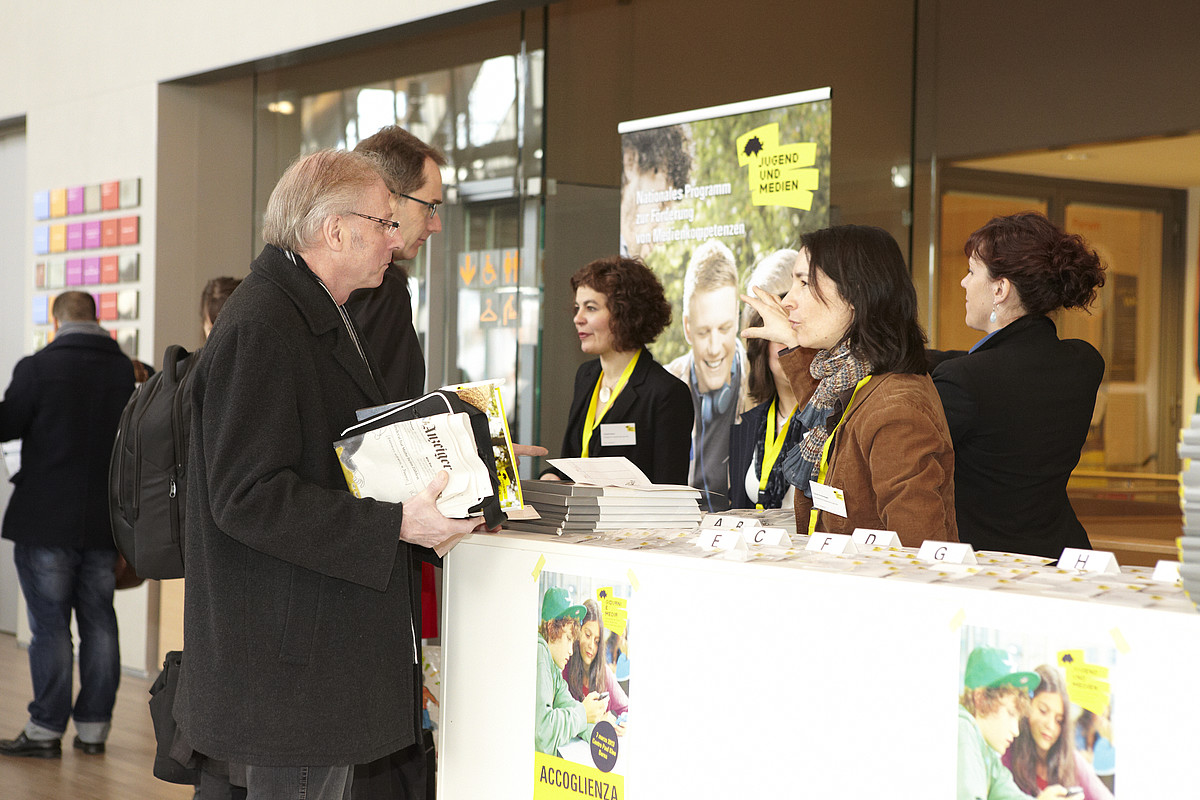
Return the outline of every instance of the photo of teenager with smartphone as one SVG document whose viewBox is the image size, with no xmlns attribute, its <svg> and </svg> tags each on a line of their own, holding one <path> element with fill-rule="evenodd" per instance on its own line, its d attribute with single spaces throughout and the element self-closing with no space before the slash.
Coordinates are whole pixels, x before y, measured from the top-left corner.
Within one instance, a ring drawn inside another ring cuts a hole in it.
<svg viewBox="0 0 1200 800">
<path fill-rule="evenodd" d="M 1101 778 L 1076 743 L 1075 728 L 1098 709 L 1110 717 L 1113 697 L 1109 676 L 1118 656 L 1109 643 L 1058 643 L 1038 634 L 1001 632 L 991 628 L 966 626 L 962 631 L 959 709 L 957 800 L 1114 800 L 1115 774 Z"/>
<path fill-rule="evenodd" d="M 535 770 L 534 799 L 561 797 L 561 791 L 604 792 L 593 796 L 625 797 L 624 768 L 629 756 L 623 749 L 629 708 L 628 681 L 620 682 L 610 658 L 612 640 L 627 632 L 628 606 L 633 589 L 627 584 L 545 570 L 539 574 L 538 660 L 535 723 Z"/>
</svg>

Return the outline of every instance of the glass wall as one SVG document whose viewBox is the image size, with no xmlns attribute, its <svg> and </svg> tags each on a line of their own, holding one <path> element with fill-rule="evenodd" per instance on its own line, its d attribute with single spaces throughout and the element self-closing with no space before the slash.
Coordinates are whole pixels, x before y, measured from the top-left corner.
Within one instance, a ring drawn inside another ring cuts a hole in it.
<svg viewBox="0 0 1200 800">
<path fill-rule="evenodd" d="M 504 398 L 514 439 L 530 441 L 536 420 L 534 383 L 541 302 L 538 278 L 543 160 L 543 90 L 544 49 L 523 39 L 520 26 L 510 32 L 507 51 L 421 73 L 398 70 L 389 78 L 338 86 L 327 72 L 309 70 L 265 72 L 258 81 L 257 180 L 259 214 L 278 177 L 296 155 L 331 147 L 349 149 L 384 126 L 396 124 L 445 153 L 442 232 L 430 238 L 407 267 L 413 301 L 413 320 L 427 357 L 426 388 L 475 380 L 504 379 Z M 365 71 L 342 58 L 329 66 L 351 80 Z"/>
</svg>

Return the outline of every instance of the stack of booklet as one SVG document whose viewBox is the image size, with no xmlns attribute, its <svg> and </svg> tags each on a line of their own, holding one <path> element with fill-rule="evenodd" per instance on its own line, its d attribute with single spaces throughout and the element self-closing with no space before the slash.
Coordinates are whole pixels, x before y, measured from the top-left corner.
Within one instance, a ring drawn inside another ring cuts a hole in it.
<svg viewBox="0 0 1200 800">
<path fill-rule="evenodd" d="M 1177 454 L 1181 457 L 1180 494 L 1183 517 L 1182 535 L 1178 542 L 1181 563 L 1180 572 L 1181 583 L 1189 598 L 1200 608 L 1200 413 L 1191 417 L 1190 426 L 1181 430 Z"/>
<path fill-rule="evenodd" d="M 523 500 L 537 511 L 539 519 L 509 520 L 504 527 L 516 531 L 557 534 L 634 529 L 694 527 L 700 523 L 699 490 L 689 486 L 654 484 L 625 458 L 595 458 L 591 459 L 556 459 L 548 462 L 573 478 L 575 482 L 547 480 L 521 481 Z"/>
</svg>

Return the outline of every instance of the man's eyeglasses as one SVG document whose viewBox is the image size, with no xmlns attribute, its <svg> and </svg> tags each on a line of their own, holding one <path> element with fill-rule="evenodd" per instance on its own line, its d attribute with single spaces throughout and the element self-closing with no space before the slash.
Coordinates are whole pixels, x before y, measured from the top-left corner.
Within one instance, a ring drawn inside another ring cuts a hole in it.
<svg viewBox="0 0 1200 800">
<path fill-rule="evenodd" d="M 391 236 L 397 233 L 400 223 L 396 221 L 383 219 L 381 218 L 356 212 L 351 212 L 352 214 L 380 224 L 385 227 L 385 235 Z"/>
<path fill-rule="evenodd" d="M 428 219 L 432 219 L 437 213 L 440 203 L 434 203 L 422 200 L 418 198 L 402 193 L 395 193 L 399 196 L 413 201 L 428 208 Z"/>
</svg>

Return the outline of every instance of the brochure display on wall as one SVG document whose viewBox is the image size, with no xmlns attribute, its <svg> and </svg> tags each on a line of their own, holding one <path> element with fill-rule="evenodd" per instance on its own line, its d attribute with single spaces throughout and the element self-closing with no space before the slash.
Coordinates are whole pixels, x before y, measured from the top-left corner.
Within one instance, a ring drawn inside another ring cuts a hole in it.
<svg viewBox="0 0 1200 800">
<path fill-rule="evenodd" d="M 689 483 L 705 494 L 704 506 L 711 511 L 728 509 L 728 431 L 736 416 L 747 407 L 747 358 L 738 332 L 744 323 L 739 295 L 755 284 L 781 295 L 790 279 L 791 263 L 786 258 L 803 233 L 829 225 L 829 202 L 831 106 L 830 89 L 824 88 L 706 109 L 621 123 L 622 169 L 620 216 L 620 253 L 643 260 L 660 278 L 671 307 L 682 310 L 651 348 L 657 360 L 691 387 L 696 414 Z"/>
<path fill-rule="evenodd" d="M 1112 675 L 1116 662 L 1116 649 L 1111 642 L 1078 641 L 1068 636 L 1051 636 L 967 626 L 962 629 L 958 716 L 958 797 L 1037 797 L 1058 786 L 1063 792 L 1044 795 L 1082 800 L 1113 800 L 1117 765 Z"/>
<path fill-rule="evenodd" d="M 580 797 L 626 797 L 624 781 L 628 756 L 623 747 L 629 710 L 630 663 L 628 655 L 630 585 L 586 577 L 545 571 L 539 575 L 536 695 L 534 734 L 534 799 L 539 800 Z"/>
<path fill-rule="evenodd" d="M 125 324 L 139 320 L 139 290 L 114 284 L 136 284 L 140 278 L 140 255 L 129 247 L 141 244 L 141 217 L 137 214 L 112 214 L 138 208 L 141 200 L 141 178 L 41 190 L 33 193 L 33 216 L 37 223 L 33 228 L 34 280 L 33 317 L 35 351 L 53 339 L 52 308 L 55 295 L 63 289 L 90 291 L 96 299 L 98 319 L 102 322 L 115 322 L 119 326 L 110 331 L 130 358 L 137 358 L 138 330 Z"/>
</svg>

